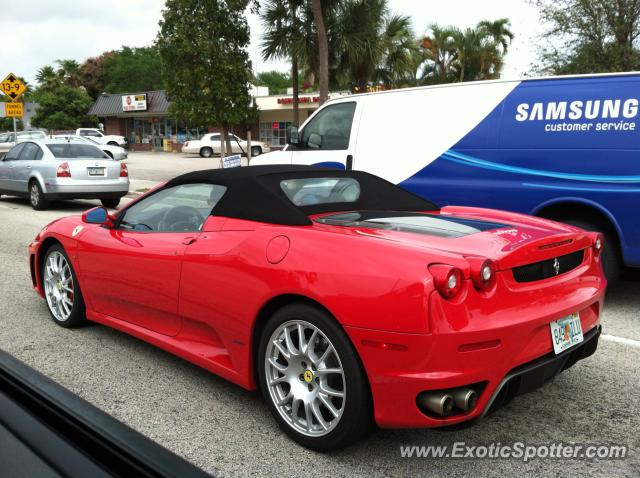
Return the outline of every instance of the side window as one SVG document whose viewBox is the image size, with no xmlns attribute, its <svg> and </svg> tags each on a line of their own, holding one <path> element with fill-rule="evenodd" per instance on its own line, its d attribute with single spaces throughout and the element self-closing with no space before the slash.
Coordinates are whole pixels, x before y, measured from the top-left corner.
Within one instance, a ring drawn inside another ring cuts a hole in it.
<svg viewBox="0 0 640 478">
<path fill-rule="evenodd" d="M 219 142 L 220 140 L 220 135 L 216 134 L 210 136 L 210 141 L 215 142 Z"/>
<path fill-rule="evenodd" d="M 174 186 L 160 191 L 138 202 L 125 210 L 119 221 L 120 229 L 148 232 L 196 232 L 200 230 L 204 222 L 226 191 L 226 187 L 218 185 L 201 183 Z"/>
<path fill-rule="evenodd" d="M 80 136 L 88 136 L 88 131 L 86 130 L 80 130 L 79 133 Z"/>
<path fill-rule="evenodd" d="M 25 145 L 25 143 L 19 143 L 19 144 L 13 147 L 5 156 L 5 161 L 12 160 L 17 160 Z"/>
<path fill-rule="evenodd" d="M 356 106 L 356 102 L 349 102 L 329 106 L 320 111 L 304 128 L 302 134 L 302 144 L 305 149 L 330 150 L 344 150 L 348 148 L 353 118 Z"/>
<path fill-rule="evenodd" d="M 30 143 L 25 143 L 19 158 L 20 160 L 24 160 L 31 161 L 39 159 L 42 155 L 40 148 L 36 144 L 28 142 Z"/>
</svg>

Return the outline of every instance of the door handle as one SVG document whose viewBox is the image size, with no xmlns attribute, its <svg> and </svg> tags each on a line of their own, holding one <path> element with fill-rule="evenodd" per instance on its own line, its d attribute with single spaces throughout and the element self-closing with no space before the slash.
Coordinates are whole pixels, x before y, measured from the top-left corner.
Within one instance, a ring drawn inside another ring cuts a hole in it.
<svg viewBox="0 0 640 478">
<path fill-rule="evenodd" d="M 31 169 L 31 167 L 32 166 L 28 165 L 27 164 L 26 169 Z"/>
<path fill-rule="evenodd" d="M 197 237 L 187 237 L 182 240 L 182 244 L 187 245 L 189 245 L 193 243 L 197 240 Z"/>
<path fill-rule="evenodd" d="M 347 155 L 346 160 L 346 170 L 352 170 L 353 166 L 353 155 Z"/>
</svg>

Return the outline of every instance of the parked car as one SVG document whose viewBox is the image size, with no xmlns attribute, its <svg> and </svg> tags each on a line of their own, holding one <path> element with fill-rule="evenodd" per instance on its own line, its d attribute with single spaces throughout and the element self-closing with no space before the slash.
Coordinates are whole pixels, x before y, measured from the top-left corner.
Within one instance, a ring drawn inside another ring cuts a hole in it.
<svg viewBox="0 0 640 478">
<path fill-rule="evenodd" d="M 100 130 L 96 128 L 78 128 L 75 133 L 77 136 L 88 137 L 100 144 L 107 145 L 115 146 L 119 146 L 124 148 L 128 148 L 128 143 L 127 139 L 123 136 L 115 135 L 106 135 Z"/>
<path fill-rule="evenodd" d="M 366 435 L 374 421 L 381 427 L 438 427 L 476 420 L 521 393 L 530 392 L 596 350 L 606 284 L 601 265 L 603 235 L 551 221 L 497 210 L 436 205 L 369 173 L 294 166 L 254 166 L 242 168 L 196 171 L 175 178 L 136 199 L 112 216 L 102 207 L 49 223 L 28 247 L 33 287 L 46 301 L 52 319 L 62 327 L 80 326 L 87 319 L 111 326 L 159 346 L 248 389 L 260 389 L 275 419 L 289 436 L 306 447 L 323 451 L 340 448 Z"/>
<path fill-rule="evenodd" d="M 96 141 L 91 137 L 87 136 L 63 135 L 52 135 L 51 138 L 58 138 L 67 139 L 75 141 L 79 141 L 99 147 L 106 155 L 113 159 L 118 160 L 122 160 L 127 159 L 128 155 L 127 150 L 119 146 L 115 146 L 108 144 L 102 144 Z"/>
<path fill-rule="evenodd" d="M 17 142 L 16 139 L 16 135 L 11 132 L 0 135 L 0 156 L 5 154 L 18 143 L 24 141 L 35 139 L 42 139 L 46 138 L 46 133 L 42 131 L 21 131 L 17 133 Z"/>
<path fill-rule="evenodd" d="M 202 157 L 212 157 L 214 154 L 219 155 L 221 151 L 221 134 L 217 133 L 209 133 L 204 135 L 198 140 L 191 140 L 184 143 L 182 147 L 182 153 L 189 153 L 198 154 Z M 231 144 L 233 154 L 246 154 L 248 146 L 246 141 L 233 134 L 230 134 Z M 252 141 L 251 146 L 251 156 L 254 157 L 264 153 L 270 152 L 270 146 L 265 142 Z"/>
<path fill-rule="evenodd" d="M 373 173 L 441 205 L 452 203 L 511 210 L 560 221 L 601 232 L 606 236 L 608 246 L 603 260 L 608 279 L 615 280 L 622 266 L 640 267 L 640 229 L 634 204 L 638 203 L 638 183 L 640 179 L 640 126 L 639 73 L 616 73 L 601 75 L 564 76 L 516 81 L 484 81 L 395 90 L 338 98 L 325 103 L 290 137 L 294 140 L 285 149 L 262 157 L 254 164 L 311 164 L 353 168 Z"/>
<path fill-rule="evenodd" d="M 105 207 L 116 208 L 122 196 L 127 195 L 129 188 L 129 178 L 126 164 L 110 158 L 96 146 L 63 139 L 45 139 L 21 142 L 10 150 L 0 161 L 0 195 L 7 195 L 28 197 L 33 208 L 37 210 L 45 209 L 51 201 L 66 199 L 100 199 Z"/>
</svg>

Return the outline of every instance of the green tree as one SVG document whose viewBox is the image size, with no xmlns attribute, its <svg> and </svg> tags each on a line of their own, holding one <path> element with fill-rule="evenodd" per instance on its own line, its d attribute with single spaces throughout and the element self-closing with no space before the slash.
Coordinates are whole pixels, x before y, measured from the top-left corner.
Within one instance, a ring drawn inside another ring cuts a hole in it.
<svg viewBox="0 0 640 478">
<path fill-rule="evenodd" d="M 70 59 L 63 59 L 61 60 L 57 60 L 58 68 L 56 72 L 61 82 L 68 86 L 75 87 L 80 87 L 80 64 L 76 60 Z"/>
<path fill-rule="evenodd" d="M 289 73 L 277 71 L 273 71 L 261 72 L 256 75 L 255 84 L 259 86 L 268 86 L 270 94 L 285 94 L 287 90 L 292 84 L 291 76 Z"/>
<path fill-rule="evenodd" d="M 396 86 L 414 81 L 416 68 L 415 54 L 418 50 L 418 45 L 411 27 L 410 17 L 390 13 L 385 0 L 346 0 L 341 6 L 333 33 L 334 38 L 333 45 L 338 54 L 336 75 L 348 76 L 342 80 L 356 85 L 358 91 L 366 91 L 368 82 L 381 82 L 389 86 Z"/>
<path fill-rule="evenodd" d="M 40 89 L 45 90 L 50 90 L 60 85 L 61 81 L 56 71 L 50 64 L 39 69 L 36 73 L 35 78 L 38 84 Z"/>
<path fill-rule="evenodd" d="M 5 118 L 0 118 L 0 132 L 9 131 L 13 131 L 13 118 L 3 117 Z M 22 119 L 17 119 L 16 126 L 17 130 L 20 131 L 24 129 L 24 125 Z"/>
<path fill-rule="evenodd" d="M 529 0 L 539 9 L 541 20 L 550 26 L 541 38 L 541 44 L 539 54 L 540 59 L 536 69 L 541 73 L 565 74 L 611 72 L 636 70 L 640 68 L 640 52 L 636 46 L 640 33 L 640 0 Z"/>
<path fill-rule="evenodd" d="M 267 0 L 261 12 L 262 23 L 265 30 L 263 41 L 261 45 L 262 55 L 265 60 L 274 59 L 289 59 L 291 63 L 291 72 L 290 77 L 293 93 L 293 123 L 299 126 L 299 66 L 301 58 L 305 60 L 307 44 L 304 34 L 308 24 L 309 18 L 306 14 L 305 0 Z"/>
<path fill-rule="evenodd" d="M 170 112 L 175 118 L 200 126 L 221 125 L 228 152 L 231 148 L 228 133 L 230 125 L 245 125 L 256 111 L 250 105 L 251 100 L 248 89 L 251 78 L 251 66 L 246 48 L 249 43 L 249 30 L 244 13 L 248 0 L 167 0 L 157 39 L 167 86 L 167 93 L 171 101 Z"/>
<path fill-rule="evenodd" d="M 161 73 L 162 67 L 160 54 L 156 46 L 133 48 L 124 46 L 121 50 L 104 54 L 102 62 L 104 90 L 112 93 L 156 90 L 164 88 Z"/>
<path fill-rule="evenodd" d="M 50 89 L 40 89 L 35 91 L 33 95 L 34 99 L 39 105 L 31 121 L 32 125 L 50 130 L 63 129 L 74 129 L 85 126 L 93 126 L 97 125 L 97 121 L 95 117 L 91 117 L 86 114 L 93 102 L 87 93 L 82 89 L 62 84 Z"/>
<path fill-rule="evenodd" d="M 90 96 L 95 100 L 99 95 L 107 90 L 107 80 L 104 65 L 106 59 L 115 56 L 116 52 L 105 52 L 99 56 L 86 59 L 80 67 L 79 74 L 80 82 Z"/>
<path fill-rule="evenodd" d="M 479 22 L 475 28 L 469 28 L 462 31 L 455 27 L 444 27 L 434 24 L 430 26 L 427 33 L 421 41 L 424 60 L 420 66 L 422 83 L 427 84 L 482 80 L 499 78 L 504 64 L 504 57 L 514 36 L 510 29 L 510 25 L 508 19 L 502 19 L 491 22 L 487 21 Z"/>
</svg>

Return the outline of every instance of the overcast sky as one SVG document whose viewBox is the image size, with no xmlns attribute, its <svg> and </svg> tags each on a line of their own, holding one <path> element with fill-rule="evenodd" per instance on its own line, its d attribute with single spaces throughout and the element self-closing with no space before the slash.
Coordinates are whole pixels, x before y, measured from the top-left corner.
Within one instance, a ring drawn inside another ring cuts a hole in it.
<svg viewBox="0 0 640 478">
<path fill-rule="evenodd" d="M 62 58 L 72 58 L 80 62 L 109 50 L 117 49 L 124 45 L 131 46 L 147 46 L 155 40 L 164 0 L 118 0 L 100 1 L 78 0 L 29 0 L 27 8 L 21 11 L 17 7 L 5 8 L 0 18 L 0 28 L 5 40 L 0 51 L 0 73 L 2 77 L 10 71 L 33 83 L 36 72 L 39 68 Z M 535 59 L 535 39 L 541 28 L 536 10 L 523 0 L 388 0 L 391 10 L 411 17 L 417 34 L 423 33 L 432 21 L 445 25 L 453 25 L 463 28 L 473 26 L 480 20 L 493 20 L 504 17 L 511 19 L 512 30 L 516 36 L 506 59 L 504 74 L 505 78 L 516 78 L 526 75 L 531 64 Z M 252 42 L 249 50 L 255 71 L 263 71 L 271 69 L 287 70 L 285 62 L 263 62 L 260 57 L 261 24 L 257 17 L 249 15 Z"/>
</svg>

